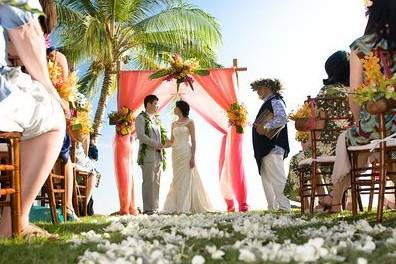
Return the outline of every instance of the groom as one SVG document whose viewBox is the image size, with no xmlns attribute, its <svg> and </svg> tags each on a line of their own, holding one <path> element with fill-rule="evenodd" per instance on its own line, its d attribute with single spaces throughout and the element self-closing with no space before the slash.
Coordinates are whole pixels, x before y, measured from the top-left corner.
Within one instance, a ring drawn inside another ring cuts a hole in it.
<svg viewBox="0 0 396 264">
<path fill-rule="evenodd" d="M 163 159 L 162 152 L 164 147 L 161 142 L 161 130 L 159 121 L 155 115 L 159 109 L 157 96 L 153 95 L 149 95 L 145 97 L 144 102 L 145 111 L 141 112 L 136 119 L 136 132 L 139 144 L 138 164 L 141 166 L 143 182 L 142 186 L 143 206 L 143 213 L 151 215 L 158 212 L 158 208 L 161 166 Z"/>
</svg>

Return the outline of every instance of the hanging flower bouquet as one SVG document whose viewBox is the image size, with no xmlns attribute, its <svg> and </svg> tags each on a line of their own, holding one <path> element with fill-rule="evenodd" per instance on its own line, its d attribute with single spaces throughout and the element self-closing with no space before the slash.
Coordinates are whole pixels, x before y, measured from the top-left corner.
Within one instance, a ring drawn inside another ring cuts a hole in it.
<svg viewBox="0 0 396 264">
<path fill-rule="evenodd" d="M 301 142 L 306 142 L 308 141 L 310 136 L 309 132 L 307 132 L 297 131 L 295 135 L 295 137 L 296 141 Z"/>
<path fill-rule="evenodd" d="M 315 123 L 315 115 L 313 107 L 313 102 L 305 102 L 305 103 L 294 112 L 294 111 L 289 114 L 289 119 L 295 121 L 295 127 L 297 131 L 309 131 L 313 129 L 315 129 L 316 124 Z"/>
<path fill-rule="evenodd" d="M 123 106 L 118 112 L 114 111 L 112 112 L 108 115 L 109 119 L 109 124 L 111 125 L 115 125 L 116 127 L 116 133 L 119 135 L 124 136 L 129 134 L 132 133 L 132 127 L 134 120 L 134 118 L 132 110 L 127 107 Z"/>
<path fill-rule="evenodd" d="M 363 60 L 363 65 L 365 77 L 365 82 L 356 89 L 355 93 L 353 93 L 359 105 L 365 105 L 368 112 L 372 114 L 377 114 L 382 112 L 386 112 L 391 106 L 391 100 L 396 100 L 396 94 L 395 90 L 396 80 L 396 76 L 386 77 L 381 71 L 380 59 L 373 54 L 374 53 L 369 53 Z"/>
<path fill-rule="evenodd" d="M 229 124 L 236 127 L 236 131 L 241 134 L 244 133 L 244 129 L 246 126 L 248 122 L 247 121 L 247 115 L 248 113 L 246 108 L 244 105 L 237 103 L 233 103 L 227 111 L 227 116 L 229 120 Z"/>
<path fill-rule="evenodd" d="M 165 80 L 170 81 L 173 79 L 176 79 L 177 87 L 177 92 L 179 91 L 179 87 L 181 83 L 185 83 L 185 84 L 190 86 L 193 91 L 193 78 L 190 76 L 193 74 L 204 76 L 209 75 L 209 71 L 205 69 L 201 69 L 198 60 L 194 58 L 183 61 L 183 60 L 179 54 L 173 54 L 169 63 L 170 63 L 170 67 L 164 69 L 160 69 L 154 73 L 149 76 L 149 79 L 155 79 L 159 78 L 166 77 Z"/>
<path fill-rule="evenodd" d="M 70 121 L 71 129 L 74 133 L 78 133 L 82 135 L 88 135 L 91 131 L 91 122 L 89 116 L 89 114 L 91 110 L 91 106 L 90 104 L 84 95 L 80 93 L 76 93 L 78 94 L 75 97 L 75 105 L 74 112 L 73 116 Z"/>
</svg>

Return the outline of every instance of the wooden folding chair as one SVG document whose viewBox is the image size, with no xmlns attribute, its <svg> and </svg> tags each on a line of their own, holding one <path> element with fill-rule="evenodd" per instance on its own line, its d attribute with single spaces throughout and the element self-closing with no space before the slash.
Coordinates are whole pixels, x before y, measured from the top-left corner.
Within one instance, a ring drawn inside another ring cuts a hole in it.
<svg viewBox="0 0 396 264">
<path fill-rule="evenodd" d="M 0 160 L 0 207 L 9 206 L 11 209 L 12 231 L 13 236 L 19 236 L 21 233 L 20 216 L 21 218 L 21 183 L 20 160 L 20 144 L 22 133 L 16 132 L 4 132 L 0 131 L 0 141 L 7 146 L 2 152 Z"/>
<path fill-rule="evenodd" d="M 396 161 L 391 155 L 396 152 L 396 133 L 386 138 L 385 123 L 385 113 L 381 113 L 378 115 L 379 125 L 380 139 L 369 144 L 361 146 L 352 146 L 348 148 L 348 152 L 351 162 L 351 178 L 352 200 L 352 211 L 353 215 L 357 215 L 357 197 L 361 194 L 370 194 L 368 211 L 371 211 L 372 205 L 373 195 L 378 193 L 377 221 L 378 223 L 382 222 L 384 201 L 385 194 L 394 194 L 396 198 L 396 187 L 392 186 L 386 186 L 390 176 L 396 176 L 395 165 L 396 165 Z M 377 159 L 371 163 L 371 166 L 366 165 L 367 163 L 358 162 L 359 156 L 366 155 L 376 155 Z M 396 110 L 392 110 L 390 114 L 395 114 Z"/>
<path fill-rule="evenodd" d="M 76 213 L 78 217 L 83 216 L 87 216 L 88 214 L 87 210 L 88 198 L 87 194 L 88 186 L 88 178 L 92 176 L 90 172 L 80 170 L 75 167 L 73 172 L 74 176 L 73 197 L 73 206 Z M 73 163 L 76 163 L 76 158 L 77 160 L 76 153 L 77 143 L 73 141 L 71 151 L 71 159 Z M 80 208 L 83 208 L 81 213 Z"/>
<path fill-rule="evenodd" d="M 65 163 L 59 158 L 58 158 L 41 191 L 40 195 L 38 195 L 35 199 L 41 202 L 41 206 L 49 205 L 51 213 L 51 218 L 53 224 L 59 224 L 57 211 L 57 206 L 60 205 L 64 217 L 64 221 L 67 221 L 67 208 L 66 204 L 67 202 L 66 198 L 67 194 L 67 176 L 66 172 Z"/>
<path fill-rule="evenodd" d="M 329 190 L 332 184 L 324 180 L 324 171 L 331 172 L 333 168 L 335 160 L 335 155 L 324 155 L 319 153 L 318 145 L 322 142 L 336 146 L 337 137 L 324 139 L 323 135 L 325 135 L 330 132 L 341 134 L 343 130 L 347 129 L 352 122 L 352 114 L 348 111 L 341 115 L 338 114 L 336 110 L 342 107 L 342 109 L 349 108 L 349 104 L 348 99 L 344 97 L 322 98 L 313 99 L 308 97 L 307 101 L 311 101 L 314 100 L 316 104 L 323 104 L 331 105 L 334 111 L 323 112 L 317 113 L 316 120 L 316 128 L 310 131 L 311 151 L 313 155 L 309 158 L 304 160 L 299 163 L 300 171 L 300 200 L 302 209 L 301 212 L 304 213 L 305 200 L 308 198 L 310 202 L 310 214 L 314 211 L 315 198 L 326 196 L 327 194 L 318 192 L 319 188 L 325 188 Z M 345 127 L 326 128 L 326 123 L 331 121 L 345 123 Z M 306 170 L 310 170 L 310 174 L 307 178 Z M 321 178 L 324 182 L 318 182 Z"/>
</svg>

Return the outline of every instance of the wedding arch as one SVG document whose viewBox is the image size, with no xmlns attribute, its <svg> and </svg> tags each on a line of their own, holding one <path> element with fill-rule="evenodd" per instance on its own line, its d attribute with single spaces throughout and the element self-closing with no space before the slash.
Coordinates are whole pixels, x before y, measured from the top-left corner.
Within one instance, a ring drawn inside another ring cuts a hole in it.
<svg viewBox="0 0 396 264">
<path fill-rule="evenodd" d="M 235 127 L 229 125 L 226 112 L 232 104 L 238 102 L 238 92 L 234 84 L 234 76 L 238 83 L 237 72 L 246 68 L 238 68 L 236 60 L 234 60 L 234 67 L 230 68 L 212 69 L 209 75 L 205 76 L 193 75 L 194 83 L 194 91 L 189 87 L 181 84 L 178 96 L 185 101 L 207 122 L 223 135 L 219 158 L 219 176 L 221 192 L 229 210 L 234 207 L 234 198 L 241 208 L 247 209 L 245 176 L 242 157 L 242 146 L 243 134 L 237 133 Z M 176 85 L 174 81 L 166 82 L 164 78 L 151 80 L 148 77 L 155 71 L 143 70 L 121 70 L 119 76 L 119 84 L 117 96 L 117 108 L 127 107 L 136 113 L 143 109 L 143 102 L 146 95 L 154 94 L 159 98 L 160 110 L 168 105 L 176 94 Z M 115 172 L 120 204 L 120 214 L 126 214 L 136 210 L 134 187 L 134 177 L 132 167 L 132 145 L 136 135 L 132 134 L 124 136 L 116 134 L 114 140 L 114 156 Z"/>
</svg>

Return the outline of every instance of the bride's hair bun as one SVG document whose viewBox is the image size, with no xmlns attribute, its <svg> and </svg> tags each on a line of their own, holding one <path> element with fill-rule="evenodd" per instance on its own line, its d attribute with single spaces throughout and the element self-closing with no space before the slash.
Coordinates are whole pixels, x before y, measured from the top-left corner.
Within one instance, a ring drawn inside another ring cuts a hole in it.
<svg viewBox="0 0 396 264">
<path fill-rule="evenodd" d="M 183 116 L 186 117 L 190 116 L 189 115 L 190 107 L 188 103 L 182 100 L 176 102 L 176 107 L 181 111 Z"/>
</svg>

